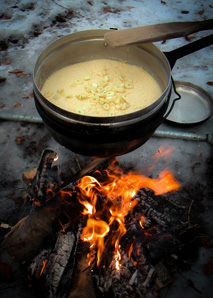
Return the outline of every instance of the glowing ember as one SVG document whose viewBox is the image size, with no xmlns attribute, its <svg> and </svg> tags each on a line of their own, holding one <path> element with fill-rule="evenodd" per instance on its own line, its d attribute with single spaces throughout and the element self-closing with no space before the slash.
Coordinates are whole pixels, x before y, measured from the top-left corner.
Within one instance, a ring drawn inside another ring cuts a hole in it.
<svg viewBox="0 0 213 298">
<path fill-rule="evenodd" d="M 95 174 L 105 174 L 107 178 L 104 182 L 100 182 L 93 177 L 85 176 L 79 181 L 78 185 L 81 195 L 78 199 L 80 203 L 84 206 L 83 214 L 88 216 L 86 226 L 83 230 L 81 237 L 82 240 L 90 243 L 89 265 L 94 260 L 96 251 L 97 251 L 97 264 L 99 266 L 105 245 L 104 238 L 110 231 L 110 229 L 113 230 L 112 245 L 114 246 L 114 265 L 117 270 L 120 270 L 120 262 L 121 258 L 120 247 L 120 240 L 126 232 L 125 223 L 125 218 L 134 208 L 138 204 L 138 199 L 135 197 L 138 191 L 143 188 L 149 188 L 153 190 L 156 196 L 161 194 L 176 190 L 180 187 L 179 183 L 175 180 L 171 173 L 167 169 L 162 171 L 157 179 L 152 179 L 142 175 L 132 172 L 124 175 L 120 168 L 114 167 L 112 173 L 106 170 L 102 173 L 98 172 Z M 105 203 L 101 205 L 101 210 L 97 203 L 99 199 L 97 193 L 105 198 Z M 142 216 L 139 221 L 142 228 L 144 228 L 145 218 Z M 132 245 L 128 256 L 131 257 Z M 114 230 L 116 226 L 116 232 Z"/>
<path fill-rule="evenodd" d="M 58 155 L 56 155 L 54 159 L 54 161 L 57 161 L 58 159 Z"/>
</svg>

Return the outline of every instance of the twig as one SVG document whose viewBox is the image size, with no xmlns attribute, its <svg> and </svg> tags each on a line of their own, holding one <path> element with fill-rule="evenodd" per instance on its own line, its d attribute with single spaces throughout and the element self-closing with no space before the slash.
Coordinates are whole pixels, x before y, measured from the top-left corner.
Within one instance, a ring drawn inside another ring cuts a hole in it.
<svg viewBox="0 0 213 298">
<path fill-rule="evenodd" d="M 187 285 L 196 291 L 200 294 L 202 294 L 202 292 L 198 289 L 196 288 L 192 280 L 186 277 L 182 271 L 181 269 L 176 266 L 174 267 L 176 267 L 183 278 L 187 283 Z"/>
<path fill-rule="evenodd" d="M 194 202 L 194 200 L 192 200 L 189 207 L 188 212 L 188 225 L 190 228 L 190 216 L 192 205 Z"/>
<path fill-rule="evenodd" d="M 62 5 L 58 3 L 54 0 L 51 1 L 55 3 L 55 4 L 68 11 L 70 11 L 70 9 L 66 7 L 65 7 Z"/>
<path fill-rule="evenodd" d="M 0 227 L 6 229 L 10 229 L 11 227 L 9 224 L 5 223 L 2 222 L 0 225 Z"/>
<path fill-rule="evenodd" d="M 82 168 L 77 157 L 75 158 L 76 162 L 77 165 L 80 171 Z"/>
<path fill-rule="evenodd" d="M 131 285 L 131 287 L 134 283 L 136 279 L 138 274 L 138 270 L 136 270 L 131 277 L 129 281 L 129 285 Z"/>
<path fill-rule="evenodd" d="M 12 227 L 11 226 L 11 230 L 4 236 L 5 239 L 10 235 L 21 226 L 24 221 L 28 218 L 28 215 L 26 216 L 20 220 Z"/>
<path fill-rule="evenodd" d="M 178 204 L 179 203 L 176 203 L 172 200 L 168 198 L 165 198 L 168 202 L 178 208 L 182 209 L 186 209 L 186 206 Z"/>
<path fill-rule="evenodd" d="M 140 298 L 144 298 L 143 297 L 141 293 L 137 287 L 136 290 L 138 294 L 140 297 Z"/>
<path fill-rule="evenodd" d="M 142 287 L 147 287 L 147 286 L 149 283 L 155 270 L 154 267 L 151 267 L 148 273 L 146 280 L 143 282 Z"/>
</svg>

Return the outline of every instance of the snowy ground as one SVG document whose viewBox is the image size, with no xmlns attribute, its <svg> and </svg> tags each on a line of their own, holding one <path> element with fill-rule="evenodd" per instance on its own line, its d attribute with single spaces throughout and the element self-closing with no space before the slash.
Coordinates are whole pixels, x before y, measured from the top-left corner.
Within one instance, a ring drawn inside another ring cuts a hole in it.
<svg viewBox="0 0 213 298">
<path fill-rule="evenodd" d="M 32 98 L 32 76 L 35 63 L 39 55 L 46 47 L 49 44 L 60 37 L 78 31 L 92 29 L 103 29 L 116 28 L 120 29 L 151 24 L 175 21 L 200 21 L 211 18 L 213 8 L 210 0 L 203 3 L 191 0 L 187 2 L 187 8 L 184 4 L 184 1 L 168 1 L 168 3 L 159 0 L 147 1 L 68 1 L 54 1 L 50 0 L 46 1 L 8 1 L 2 0 L 0 4 L 1 39 L 0 42 L 1 53 L 0 68 L 1 72 L 0 76 L 1 86 L 0 104 L 1 112 L 33 116 L 37 115 Z M 188 81 L 206 90 L 211 96 L 213 87 L 206 83 L 212 81 L 212 70 L 211 47 L 207 48 L 182 58 L 178 60 L 173 70 L 173 76 L 175 80 Z M 163 51 L 169 51 L 189 43 L 183 38 L 168 41 L 163 44 L 159 42 L 155 44 Z M 208 35 L 208 30 L 191 35 L 192 41 Z M 200 126 L 197 131 L 207 133 L 207 126 Z M 12 73 L 16 69 L 20 70 L 20 73 Z"/>
<path fill-rule="evenodd" d="M 200 1 L 193 0 L 185 1 L 136 0 L 104 1 L 93 0 L 89 1 L 52 0 L 0 0 L 0 117 L 19 115 L 32 116 L 38 116 L 32 96 L 33 87 L 32 78 L 35 62 L 41 52 L 52 42 L 58 38 L 77 31 L 92 29 L 103 29 L 116 28 L 121 29 L 152 24 L 176 21 L 200 21 L 212 18 L 213 12 L 212 0 Z M 76 162 L 77 157 L 83 167 L 89 162 L 90 158 L 78 155 L 57 144 L 51 137 L 43 125 L 11 121 L 0 121 L 0 128 L 0 222 L 6 222 L 12 225 L 23 216 L 23 203 L 22 199 L 26 189 L 21 180 L 23 172 L 37 166 L 43 148 L 49 147 L 58 152 L 60 165 L 62 169 L 78 168 Z M 212 146 L 206 142 L 201 142 L 156 138 L 151 138 L 145 145 L 131 153 L 125 155 L 118 158 L 120 163 L 139 171 L 147 168 L 150 164 L 150 157 L 157 152 L 160 146 L 175 148 L 168 161 L 163 160 L 159 162 L 156 173 L 166 166 L 170 167 L 183 186 L 189 183 L 195 187 L 199 185 L 208 191 L 204 199 L 207 207 L 204 215 L 209 226 L 209 230 L 213 229 L 212 216 L 212 189 L 210 188 L 212 176 Z M 201 87 L 213 97 L 212 74 L 213 67 L 212 58 L 212 46 L 211 46 L 178 60 L 173 70 L 173 76 L 175 80 L 188 81 Z M 176 291 L 170 291 L 162 297 L 182 297 L 184 292 L 189 297 L 210 297 L 211 290 L 210 285 L 212 279 L 204 277 L 202 273 L 202 266 L 208 261 L 212 251 L 203 249 L 200 253 L 200 257 L 191 274 L 199 283 L 205 296 L 182 287 L 181 281 L 176 281 Z M 163 123 L 159 129 L 178 131 L 202 133 L 213 133 L 213 116 L 205 122 L 192 127 L 174 126 L 169 123 Z M 185 38 L 179 38 L 163 43 L 159 42 L 155 44 L 163 51 L 169 51 L 189 43 Z M 192 34 L 192 41 L 208 35 L 208 31 Z"/>
</svg>

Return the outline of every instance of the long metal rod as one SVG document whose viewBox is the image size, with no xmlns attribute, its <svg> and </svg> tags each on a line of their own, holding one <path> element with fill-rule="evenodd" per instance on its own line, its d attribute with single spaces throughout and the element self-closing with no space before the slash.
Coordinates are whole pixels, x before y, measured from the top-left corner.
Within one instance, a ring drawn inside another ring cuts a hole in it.
<svg viewBox="0 0 213 298">
<path fill-rule="evenodd" d="M 18 114 L 4 113 L 1 112 L 0 114 L 0 118 L 1 120 L 14 121 L 20 121 L 34 123 L 43 123 L 43 120 L 38 116 L 30 116 L 26 115 L 28 116 Z"/>
<path fill-rule="evenodd" d="M 178 132 L 172 131 L 156 130 L 154 134 L 153 135 L 154 137 L 169 138 L 176 139 L 180 139 L 194 141 L 205 141 L 211 144 L 213 144 L 213 134 L 200 134 L 194 133 Z"/>
<path fill-rule="evenodd" d="M 169 131 L 161 130 L 157 129 L 153 135 L 153 137 L 166 138 L 179 139 L 193 141 L 205 141 L 211 144 L 213 144 L 213 134 L 203 134 L 191 133 L 181 132 Z M 20 121 L 32 123 L 42 124 L 44 123 L 42 119 L 38 116 L 28 116 L 16 114 L 4 113 L 0 113 L 0 118 L 1 120 L 14 121 Z"/>
</svg>

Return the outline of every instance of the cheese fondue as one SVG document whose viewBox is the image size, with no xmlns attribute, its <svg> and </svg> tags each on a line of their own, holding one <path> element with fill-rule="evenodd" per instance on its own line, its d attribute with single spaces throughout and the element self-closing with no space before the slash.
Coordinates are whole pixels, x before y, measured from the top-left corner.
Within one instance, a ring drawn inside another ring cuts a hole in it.
<svg viewBox="0 0 213 298">
<path fill-rule="evenodd" d="M 41 93 L 53 104 L 65 110 L 83 115 L 101 117 L 121 115 L 133 112 L 146 107 L 153 103 L 162 93 L 161 88 L 152 76 L 141 67 L 128 64 L 123 62 L 107 59 L 98 59 L 74 64 L 63 68 L 53 73 L 45 82 L 42 88 Z"/>
</svg>

